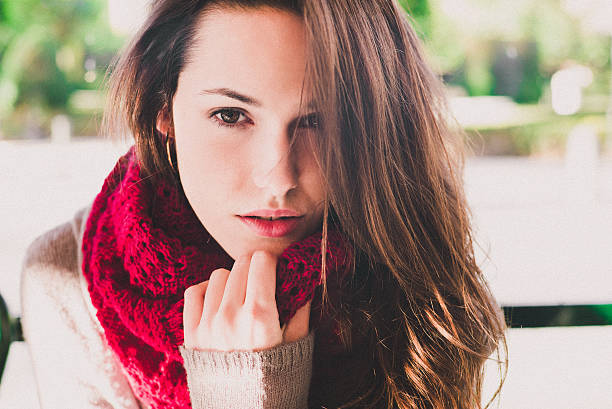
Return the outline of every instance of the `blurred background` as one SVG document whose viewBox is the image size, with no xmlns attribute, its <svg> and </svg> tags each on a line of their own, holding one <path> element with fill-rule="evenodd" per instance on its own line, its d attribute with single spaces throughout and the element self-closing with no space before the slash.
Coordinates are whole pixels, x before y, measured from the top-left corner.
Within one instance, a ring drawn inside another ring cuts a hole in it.
<svg viewBox="0 0 612 409">
<path fill-rule="evenodd" d="M 429 60 L 446 84 L 453 114 L 465 131 L 469 150 L 464 177 L 476 234 L 478 260 L 512 328 L 508 332 L 510 368 L 500 403 L 502 408 L 612 408 L 612 381 L 607 375 L 612 364 L 612 74 L 612 0 L 398 0 L 411 14 Z M 128 143 L 111 142 L 98 132 L 105 99 L 104 83 L 108 65 L 146 16 L 147 0 L 0 0 L 0 187 L 0 291 L 12 316 L 19 316 L 19 278 L 21 262 L 28 244 L 38 235 L 64 221 L 92 201 L 119 155 L 126 151 Z M 36 395 L 27 395 L 34 403 L 25 403 L 19 385 L 33 385 L 26 349 L 21 342 L 14 344 L 0 388 L 0 407 L 35 407 Z M 496 374 L 489 368 L 484 397 L 491 397 Z"/>
</svg>

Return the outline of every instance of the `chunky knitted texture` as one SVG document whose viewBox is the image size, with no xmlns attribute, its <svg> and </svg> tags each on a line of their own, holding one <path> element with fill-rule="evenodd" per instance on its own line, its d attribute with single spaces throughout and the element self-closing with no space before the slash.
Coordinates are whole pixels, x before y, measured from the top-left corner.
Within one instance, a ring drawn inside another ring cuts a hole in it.
<svg viewBox="0 0 612 409">
<path fill-rule="evenodd" d="M 83 235 L 83 271 L 98 319 L 103 328 L 107 342 L 118 358 L 137 397 L 151 408 L 191 408 L 183 361 L 178 349 L 183 343 L 182 313 L 184 291 L 190 286 L 206 280 L 216 268 L 231 269 L 233 261 L 201 224 L 181 190 L 164 181 L 156 182 L 155 187 L 142 177 L 135 149 L 133 146 L 118 162 L 105 181 L 93 204 Z M 289 246 L 278 259 L 276 299 L 281 324 L 288 321 L 314 294 L 321 280 L 321 231 Z M 341 234 L 331 228 L 328 234 L 326 261 L 328 276 L 341 277 L 348 268 L 350 253 Z"/>
<path fill-rule="evenodd" d="M 312 331 L 309 335 L 294 342 L 283 344 L 275 348 L 253 352 L 237 351 L 230 352 L 202 351 L 178 347 L 185 362 L 192 405 L 194 409 L 204 408 L 243 409 L 247 408 L 266 409 L 306 409 L 308 405 L 308 395 L 304 390 L 304 385 L 309 386 L 312 371 L 313 335 Z"/>
</svg>

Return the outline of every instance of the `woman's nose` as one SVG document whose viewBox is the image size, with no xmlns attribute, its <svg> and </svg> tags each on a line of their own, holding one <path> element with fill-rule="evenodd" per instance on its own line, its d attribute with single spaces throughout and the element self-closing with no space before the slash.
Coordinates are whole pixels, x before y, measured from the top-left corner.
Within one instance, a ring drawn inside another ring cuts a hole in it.
<svg viewBox="0 0 612 409">
<path fill-rule="evenodd" d="M 268 191 L 277 199 L 282 199 L 288 192 L 297 187 L 297 173 L 294 161 L 294 157 L 289 139 L 288 131 L 280 131 L 272 132 L 268 131 L 261 139 L 260 149 L 255 150 L 257 153 L 253 160 L 254 165 L 252 173 L 253 180 L 256 186 L 260 188 Z"/>
</svg>

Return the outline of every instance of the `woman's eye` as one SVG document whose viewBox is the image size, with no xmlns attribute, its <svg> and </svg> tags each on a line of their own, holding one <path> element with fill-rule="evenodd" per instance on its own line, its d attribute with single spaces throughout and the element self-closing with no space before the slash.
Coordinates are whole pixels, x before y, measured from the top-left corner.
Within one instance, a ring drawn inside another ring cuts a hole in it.
<svg viewBox="0 0 612 409">
<path fill-rule="evenodd" d="M 222 110 L 215 111 L 212 115 L 219 126 L 223 126 L 232 127 L 237 126 L 242 124 L 239 121 L 241 116 L 245 116 L 241 111 L 233 109 L 220 109 Z"/>
<path fill-rule="evenodd" d="M 320 119 L 318 115 L 319 114 L 312 113 L 314 114 L 311 114 L 301 118 L 299 125 L 302 128 L 311 128 L 315 129 L 320 127 Z"/>
</svg>

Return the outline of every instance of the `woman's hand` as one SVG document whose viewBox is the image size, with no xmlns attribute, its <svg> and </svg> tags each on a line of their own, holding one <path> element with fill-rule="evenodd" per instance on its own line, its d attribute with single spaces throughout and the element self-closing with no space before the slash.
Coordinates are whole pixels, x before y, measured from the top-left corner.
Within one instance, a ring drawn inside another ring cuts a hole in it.
<svg viewBox="0 0 612 409">
<path fill-rule="evenodd" d="M 238 350 L 259 350 L 271 348 L 279 344 L 294 341 L 308 335 L 309 325 L 310 301 L 296 312 L 295 316 L 281 329 L 275 299 L 276 277 L 276 258 L 265 251 L 255 251 L 251 258 L 245 257 L 237 259 L 231 271 L 224 269 L 217 269 L 211 275 L 209 280 L 190 287 L 186 290 L 183 317 L 185 347 L 203 350 L 231 351 Z"/>
</svg>

